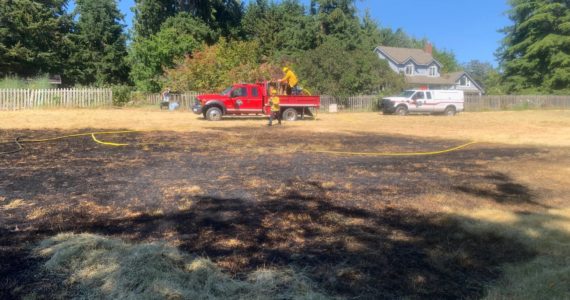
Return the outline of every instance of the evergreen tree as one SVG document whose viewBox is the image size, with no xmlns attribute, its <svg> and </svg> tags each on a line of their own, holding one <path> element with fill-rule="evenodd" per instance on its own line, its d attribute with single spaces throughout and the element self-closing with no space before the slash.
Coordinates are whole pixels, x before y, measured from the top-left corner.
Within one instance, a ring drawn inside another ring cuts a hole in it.
<svg viewBox="0 0 570 300">
<path fill-rule="evenodd" d="M 501 65 L 504 70 L 504 80 L 509 91 L 513 92 L 532 91 L 546 91 L 570 89 L 570 5 L 568 0 L 509 0 L 512 7 L 508 14 L 514 24 L 503 29 L 505 36 L 502 46 L 498 51 L 498 56 L 501 61 Z"/>
<path fill-rule="evenodd" d="M 129 70 L 126 61 L 127 52 L 126 45 L 126 36 L 124 32 L 124 25 L 121 24 L 123 17 L 119 11 L 115 0 L 100 0 L 96 1 L 84 0 L 77 0 L 75 12 L 79 17 L 76 25 L 77 29 L 72 38 L 76 44 L 76 51 L 72 56 L 73 62 L 72 64 L 79 67 L 73 70 L 78 83 L 85 85 L 95 84 L 100 85 L 125 83 L 128 79 Z M 68 70 L 68 74 L 72 72 L 72 70 Z"/>
<path fill-rule="evenodd" d="M 163 22 L 168 18 L 175 15 L 176 11 L 176 4 L 177 0 L 135 0 L 135 6 L 133 10 L 135 14 L 134 21 L 134 26 L 135 38 L 147 38 L 159 31 Z"/>
<path fill-rule="evenodd" d="M 135 15 L 135 38 L 141 37 L 146 38 L 151 36 L 159 31 L 163 22 L 170 17 L 174 16 L 178 13 L 185 12 L 201 20 L 213 30 L 227 37 L 239 37 L 241 33 L 240 23 L 243 11 L 240 1 L 234 0 L 135 0 L 136 5 L 134 9 Z"/>
<path fill-rule="evenodd" d="M 356 14 L 355 0 L 314 0 L 317 4 L 317 15 L 320 25 L 321 40 L 324 40 L 328 36 L 333 36 L 343 43 L 343 47 L 347 47 L 350 49 L 357 49 L 361 44 L 363 36 L 360 31 L 360 22 Z"/>
<path fill-rule="evenodd" d="M 295 0 L 287 0 L 277 4 L 273 2 L 270 4 L 265 0 L 259 0 L 251 3 L 247 8 L 242 21 L 242 25 L 247 39 L 256 40 L 262 49 L 262 53 L 270 58 L 277 54 L 282 55 L 287 55 L 298 52 L 313 49 L 317 46 L 317 36 L 316 32 L 318 25 L 313 17 L 305 15 L 305 8 Z"/>
<path fill-rule="evenodd" d="M 370 50 L 370 49 L 374 49 L 378 46 L 382 44 L 383 41 L 382 36 L 382 31 L 376 21 L 372 19 L 369 11 L 367 10 L 363 18 L 362 23 L 362 33 L 364 38 L 362 48 Z"/>
<path fill-rule="evenodd" d="M 33 76 L 44 73 L 61 74 L 67 62 L 67 50 L 70 45 L 67 35 L 72 29 L 72 18 L 64 11 L 68 0 L 46 0 L 42 1 L 20 0 L 1 0 L 0 5 L 0 75 L 15 75 L 24 77 Z"/>
<path fill-rule="evenodd" d="M 354 17 L 356 14 L 355 0 L 314 0 L 312 5 L 315 6 L 318 13 L 327 15 L 333 13 L 333 11 L 338 10 L 351 17 Z"/>
</svg>

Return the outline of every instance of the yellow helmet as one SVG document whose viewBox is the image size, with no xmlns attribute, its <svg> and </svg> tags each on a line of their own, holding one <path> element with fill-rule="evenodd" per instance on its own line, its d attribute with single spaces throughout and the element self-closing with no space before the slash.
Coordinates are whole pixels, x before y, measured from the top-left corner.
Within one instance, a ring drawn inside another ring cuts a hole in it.
<svg viewBox="0 0 570 300">
<path fill-rule="evenodd" d="M 271 95 L 273 95 L 277 94 L 277 90 L 273 88 L 271 88 L 270 91 Z"/>
<path fill-rule="evenodd" d="M 283 67 L 282 71 L 285 72 L 289 71 L 289 68 L 287 67 Z"/>
</svg>

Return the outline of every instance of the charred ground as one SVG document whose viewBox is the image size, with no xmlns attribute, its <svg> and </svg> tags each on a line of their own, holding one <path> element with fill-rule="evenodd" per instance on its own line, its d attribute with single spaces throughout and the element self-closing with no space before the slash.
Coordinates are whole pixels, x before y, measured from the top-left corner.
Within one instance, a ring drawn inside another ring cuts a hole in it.
<svg viewBox="0 0 570 300">
<path fill-rule="evenodd" d="M 165 241 L 187 252 L 210 258 L 223 269 L 238 277 L 261 266 L 290 266 L 302 270 L 324 290 L 333 295 L 351 298 L 477 298 L 483 295 L 485 284 L 500 277 L 499 267 L 507 263 L 529 260 L 535 254 L 516 241 L 491 234 L 473 234 L 461 228 L 454 217 L 440 212 L 441 197 L 454 198 L 450 203 L 470 209 L 485 203 L 521 213 L 537 212 L 552 206 L 540 195 L 553 192 L 529 186 L 492 167 L 495 163 L 521 164 L 530 159 L 545 158 L 567 162 L 569 150 L 482 144 L 444 155 L 396 158 L 328 155 L 310 152 L 316 150 L 404 152 L 440 150 L 461 144 L 466 141 L 409 138 L 402 136 L 355 133 L 334 133 L 289 132 L 287 128 L 239 128 L 182 133 L 152 132 L 100 137 L 101 139 L 131 143 L 128 147 L 108 147 L 94 143 L 89 136 L 46 143 L 24 144 L 24 151 L 1 157 L 0 164 L 0 297 L 20 297 L 31 291 L 55 294 L 62 292 L 56 277 L 38 277 L 41 260 L 30 256 L 30 247 L 40 240 L 61 232 L 91 232 L 137 241 Z M 61 131 L 3 131 L 0 140 L 12 139 L 17 136 L 45 137 L 69 134 Z M 2 152 L 15 145 L 2 144 Z"/>
</svg>

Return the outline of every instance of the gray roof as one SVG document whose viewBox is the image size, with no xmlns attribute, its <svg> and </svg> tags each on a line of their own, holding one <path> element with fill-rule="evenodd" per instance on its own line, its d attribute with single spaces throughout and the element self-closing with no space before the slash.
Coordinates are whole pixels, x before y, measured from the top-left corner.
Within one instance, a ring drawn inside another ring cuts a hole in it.
<svg viewBox="0 0 570 300">
<path fill-rule="evenodd" d="M 473 85 L 473 89 L 476 89 L 484 93 L 484 89 L 467 73 L 463 71 L 456 72 L 443 74 L 439 77 L 419 76 L 406 76 L 405 79 L 408 84 L 419 85 L 456 85 L 457 81 L 464 75 L 469 78 Z"/>
<path fill-rule="evenodd" d="M 453 73 L 449 73 L 443 74 L 439 77 L 421 76 L 406 76 L 405 78 L 408 83 L 417 84 L 447 84 L 454 85 L 466 72 L 455 72 Z"/>
<path fill-rule="evenodd" d="M 434 62 L 440 65 L 442 64 L 433 58 L 432 54 L 426 52 L 422 49 L 406 48 L 401 48 L 382 46 L 377 47 L 378 51 L 379 50 L 395 62 L 399 64 L 403 64 L 412 59 L 416 64 L 421 65 L 428 65 Z"/>
</svg>

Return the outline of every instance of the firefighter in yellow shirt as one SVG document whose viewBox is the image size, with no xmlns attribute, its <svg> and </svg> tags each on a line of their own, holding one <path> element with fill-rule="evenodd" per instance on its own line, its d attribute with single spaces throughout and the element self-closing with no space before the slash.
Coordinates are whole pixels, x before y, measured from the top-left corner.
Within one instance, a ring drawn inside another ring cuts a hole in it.
<svg viewBox="0 0 570 300">
<path fill-rule="evenodd" d="M 287 83 L 286 88 L 286 94 L 291 96 L 293 88 L 294 89 L 296 89 L 298 83 L 298 79 L 294 72 L 289 68 L 285 67 L 282 69 L 285 74 L 283 78 L 278 81 Z"/>
<path fill-rule="evenodd" d="M 281 117 L 280 104 L 280 100 L 278 96 L 277 95 L 277 91 L 273 88 L 271 88 L 270 92 L 271 96 L 269 99 L 268 106 L 269 104 L 270 108 L 269 121 L 268 126 L 272 126 L 272 122 L 274 117 L 276 117 L 278 121 L 278 124 L 281 125 Z"/>
</svg>

